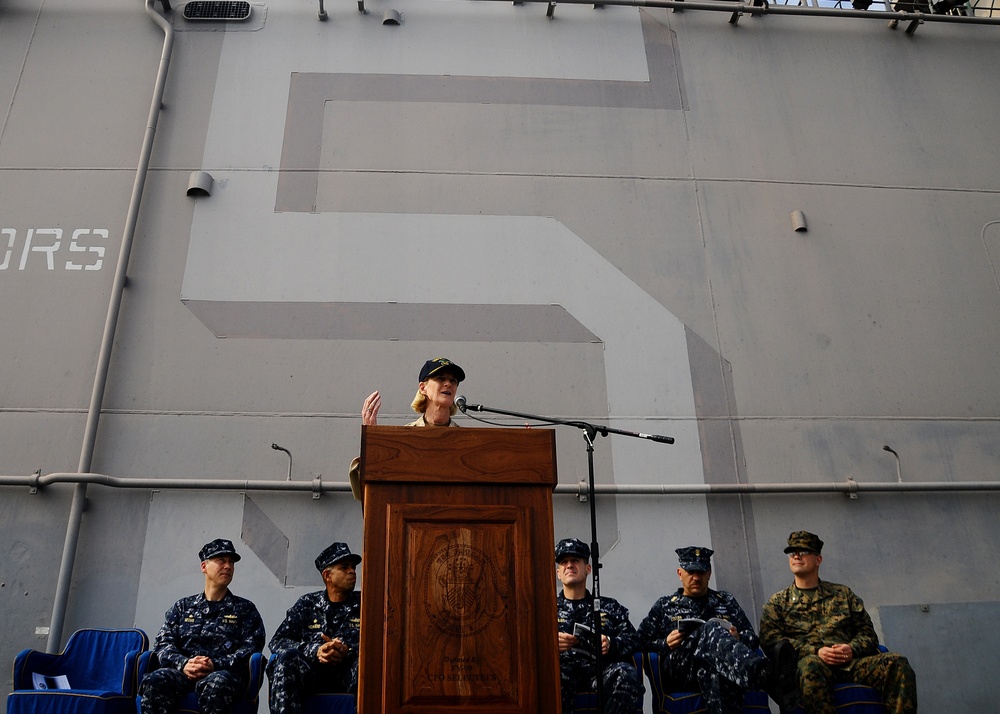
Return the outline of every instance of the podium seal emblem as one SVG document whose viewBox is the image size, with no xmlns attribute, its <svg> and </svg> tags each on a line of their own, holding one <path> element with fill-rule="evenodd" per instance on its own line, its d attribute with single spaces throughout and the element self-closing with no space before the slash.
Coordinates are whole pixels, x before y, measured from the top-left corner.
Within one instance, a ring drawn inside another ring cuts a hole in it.
<svg viewBox="0 0 1000 714">
<path fill-rule="evenodd" d="M 490 557 L 480 550 L 469 545 L 453 544 L 440 549 L 431 555 L 423 576 L 423 590 L 424 608 L 430 622 L 442 633 L 464 639 L 481 631 L 504 611 L 504 598 L 500 592 L 500 586 L 496 565 Z"/>
</svg>

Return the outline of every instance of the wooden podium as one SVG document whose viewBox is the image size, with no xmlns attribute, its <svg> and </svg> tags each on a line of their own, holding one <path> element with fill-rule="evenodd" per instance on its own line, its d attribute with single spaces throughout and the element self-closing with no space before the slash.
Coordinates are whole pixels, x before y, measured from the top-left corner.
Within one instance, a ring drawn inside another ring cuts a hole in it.
<svg viewBox="0 0 1000 714">
<path fill-rule="evenodd" d="M 560 711 L 552 509 L 552 492 L 556 482 L 554 431 L 545 429 L 362 427 L 361 467 L 363 476 L 364 548 L 358 714 L 446 714 L 458 712 L 552 714 Z"/>
</svg>

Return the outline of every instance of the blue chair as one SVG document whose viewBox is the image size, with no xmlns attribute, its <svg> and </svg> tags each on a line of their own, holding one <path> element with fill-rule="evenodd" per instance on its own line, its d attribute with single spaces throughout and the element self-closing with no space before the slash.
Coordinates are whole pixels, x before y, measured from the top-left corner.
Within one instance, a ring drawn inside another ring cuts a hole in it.
<svg viewBox="0 0 1000 714">
<path fill-rule="evenodd" d="M 885 714 L 881 694 L 877 689 L 856 683 L 842 683 L 834 685 L 833 690 L 834 705 L 839 714 Z M 800 706 L 792 710 L 792 714 L 804 714 L 804 709 Z M 889 650 L 879 643 L 878 648 L 880 653 L 885 653 Z"/>
<path fill-rule="evenodd" d="M 7 714 L 133 714 L 138 683 L 138 666 L 140 655 L 150 646 L 146 633 L 138 629 L 113 630 L 83 629 L 72 634 L 61 654 L 53 654 L 30 650 L 21 651 L 15 658 L 13 673 L 13 690 L 7 697 Z M 65 676 L 69 685 L 69 689 L 36 690 L 32 675 L 54 678 Z"/>
<path fill-rule="evenodd" d="M 259 706 L 259 694 L 263 681 L 266 658 L 260 653 L 253 653 L 247 663 L 248 671 L 248 683 L 242 695 L 234 704 L 232 714 L 256 714 Z M 197 696 L 193 691 L 184 696 L 178 706 L 177 712 L 185 714 L 200 714 Z M 146 673 L 153 671 L 159 667 L 156 655 L 152 652 L 144 652 L 140 658 L 139 669 L 139 683 Z M 133 714 L 140 712 L 140 705 L 141 697 L 135 696 Z"/>
<path fill-rule="evenodd" d="M 355 697 L 350 694 L 341 694 L 326 693 L 313 695 L 306 700 L 303 714 L 356 714 L 357 711 Z"/>
<path fill-rule="evenodd" d="M 659 655 L 655 652 L 643 653 L 642 668 L 650 684 L 654 714 L 703 714 L 706 710 L 701 692 L 671 692 L 663 679 L 659 664 Z M 745 694 L 743 714 L 761 714 L 770 712 L 767 693 L 759 691 L 749 691 Z"/>
<path fill-rule="evenodd" d="M 597 696 L 595 692 L 583 692 L 576 695 L 573 702 L 573 710 L 570 712 L 565 712 L 562 714 L 584 714 L 595 713 L 598 711 L 597 704 Z M 642 661 L 643 653 L 637 652 L 633 654 L 633 663 L 640 678 L 642 677 Z M 635 710 L 636 714 L 642 714 L 642 702 L 640 699 Z"/>
<path fill-rule="evenodd" d="M 833 690 L 834 704 L 838 713 L 845 714 L 884 714 L 884 709 L 880 692 L 876 689 L 857 683 L 844 683 L 834 685 Z M 803 708 L 799 706 L 792 710 L 792 714 L 804 714 Z"/>
</svg>

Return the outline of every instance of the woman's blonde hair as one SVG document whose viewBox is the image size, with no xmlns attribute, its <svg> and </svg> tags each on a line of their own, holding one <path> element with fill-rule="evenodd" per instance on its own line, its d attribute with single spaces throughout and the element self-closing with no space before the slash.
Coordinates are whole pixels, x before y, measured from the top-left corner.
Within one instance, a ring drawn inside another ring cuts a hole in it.
<svg viewBox="0 0 1000 714">
<path fill-rule="evenodd" d="M 421 414 L 425 413 L 427 406 L 427 399 L 425 395 L 420 392 L 419 387 L 411 404 L 413 411 Z M 453 403 L 450 409 L 450 415 L 454 416 L 458 410 L 456 406 Z"/>
</svg>

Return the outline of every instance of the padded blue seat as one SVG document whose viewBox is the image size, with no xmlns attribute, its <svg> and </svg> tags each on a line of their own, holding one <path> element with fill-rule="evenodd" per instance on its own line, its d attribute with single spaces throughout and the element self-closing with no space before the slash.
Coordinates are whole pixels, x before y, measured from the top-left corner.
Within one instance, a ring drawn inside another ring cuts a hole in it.
<svg viewBox="0 0 1000 714">
<path fill-rule="evenodd" d="M 355 697 L 350 694 L 341 694 L 325 693 L 311 696 L 306 700 L 303 714 L 356 714 L 356 704 Z"/>
<path fill-rule="evenodd" d="M 7 697 L 7 714 L 133 714 L 138 683 L 139 656 L 148 648 L 149 642 L 146 633 L 138 629 L 111 630 L 99 629 L 82 629 L 72 634 L 61 654 L 53 654 L 32 650 L 24 650 L 15 657 L 13 673 L 13 690 Z M 66 676 L 70 689 L 34 690 L 33 673 L 50 677 Z"/>
<path fill-rule="evenodd" d="M 654 714 L 699 714 L 706 711 L 704 703 L 700 692 L 666 692 L 658 664 L 658 653 L 645 653 L 643 660 L 643 669 L 650 683 L 653 697 Z M 880 691 L 857 683 L 842 683 L 834 686 L 833 693 L 835 706 L 839 714 L 884 714 Z M 769 711 L 767 694 L 759 691 L 747 691 L 744 703 L 744 714 L 761 713 Z M 805 714 L 801 706 L 793 710 L 791 714 Z M 889 651 L 883 645 L 879 645 L 879 652 Z"/>
<path fill-rule="evenodd" d="M 233 706 L 232 714 L 256 714 L 259 706 L 259 694 L 263 681 L 266 658 L 260 653 L 253 653 L 247 663 L 248 671 L 248 681 L 247 686 L 242 695 Z M 184 696 L 178 706 L 177 712 L 185 714 L 200 714 L 200 709 L 195 692 L 190 692 Z M 147 652 L 140 657 L 139 672 L 139 683 L 145 674 L 158 668 L 158 662 L 155 653 Z M 134 706 L 134 712 L 140 712 L 140 705 L 141 697 L 136 696 Z"/>
<path fill-rule="evenodd" d="M 642 666 L 651 687 L 654 714 L 701 714 L 707 712 L 701 692 L 677 692 L 667 691 L 658 662 L 659 656 L 655 651 L 643 654 Z M 746 691 L 743 710 L 744 714 L 762 714 L 770 712 L 767 693 L 759 691 Z"/>
<path fill-rule="evenodd" d="M 857 683 L 844 683 L 834 685 L 833 690 L 834 702 L 837 712 L 841 714 L 884 714 L 884 709 L 880 692 L 876 689 Z M 792 714 L 804 714 L 804 709 L 800 706 L 792 710 Z"/>
<path fill-rule="evenodd" d="M 842 683 L 834 685 L 833 690 L 834 703 L 835 707 L 840 714 L 885 714 L 881 694 L 877 689 L 857 683 Z M 792 714 L 804 714 L 804 709 L 800 706 L 792 710 Z M 880 643 L 878 649 L 880 653 L 885 653 L 889 650 Z"/>
</svg>

